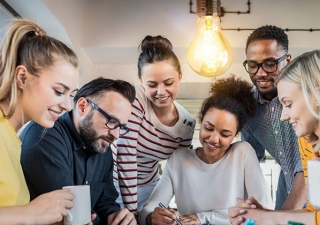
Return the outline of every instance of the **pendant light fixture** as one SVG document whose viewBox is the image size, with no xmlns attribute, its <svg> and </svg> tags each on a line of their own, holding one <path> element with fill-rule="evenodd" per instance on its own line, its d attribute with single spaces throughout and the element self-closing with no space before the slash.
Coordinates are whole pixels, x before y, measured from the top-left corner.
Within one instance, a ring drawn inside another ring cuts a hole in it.
<svg viewBox="0 0 320 225">
<path fill-rule="evenodd" d="M 230 67 L 232 63 L 233 59 L 233 51 L 229 43 L 223 34 L 221 30 L 219 14 L 220 8 L 220 0 L 197 0 L 197 4 L 198 26 L 196 34 L 189 47 L 187 55 L 188 62 L 190 66 L 197 74 L 208 77 L 213 77 L 221 75 L 227 71 Z"/>
</svg>

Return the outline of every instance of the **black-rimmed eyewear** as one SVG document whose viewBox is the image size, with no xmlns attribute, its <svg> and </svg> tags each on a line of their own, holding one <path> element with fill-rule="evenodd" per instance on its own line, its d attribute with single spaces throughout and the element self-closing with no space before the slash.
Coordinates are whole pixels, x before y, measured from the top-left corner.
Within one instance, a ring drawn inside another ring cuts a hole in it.
<svg viewBox="0 0 320 225">
<path fill-rule="evenodd" d="M 104 111 L 96 104 L 89 99 L 85 99 L 91 104 L 91 106 L 104 116 L 107 120 L 107 123 L 106 121 L 105 126 L 112 130 L 117 129 L 118 127 L 120 128 L 119 135 L 122 136 L 126 134 L 130 131 L 129 128 L 122 124 L 116 119 L 110 116 Z"/>
<path fill-rule="evenodd" d="M 256 74 L 258 71 L 260 67 L 267 73 L 272 73 L 276 71 L 277 71 L 277 65 L 286 58 L 289 54 L 286 54 L 284 55 L 278 59 L 274 60 L 267 60 L 261 63 L 257 63 L 253 61 L 249 61 L 249 63 L 246 59 L 243 63 L 243 65 L 246 71 L 250 74 Z"/>
</svg>

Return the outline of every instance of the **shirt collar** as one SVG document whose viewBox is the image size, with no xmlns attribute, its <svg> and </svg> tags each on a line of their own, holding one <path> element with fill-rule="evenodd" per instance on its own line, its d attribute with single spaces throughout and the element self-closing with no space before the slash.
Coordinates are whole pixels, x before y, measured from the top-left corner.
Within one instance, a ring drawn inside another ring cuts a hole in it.
<svg viewBox="0 0 320 225">
<path fill-rule="evenodd" d="M 59 121 L 61 121 L 67 128 L 73 141 L 73 149 L 77 150 L 82 149 L 85 145 L 85 143 L 77 131 L 73 123 L 72 118 L 72 111 L 64 113 L 62 116 L 59 117 Z"/>
<path fill-rule="evenodd" d="M 257 88 L 254 88 L 254 97 L 257 101 L 258 103 L 262 104 L 269 103 L 274 101 L 278 101 L 278 97 L 273 98 L 271 101 L 269 101 L 263 98 L 263 97 L 259 92 Z"/>
</svg>

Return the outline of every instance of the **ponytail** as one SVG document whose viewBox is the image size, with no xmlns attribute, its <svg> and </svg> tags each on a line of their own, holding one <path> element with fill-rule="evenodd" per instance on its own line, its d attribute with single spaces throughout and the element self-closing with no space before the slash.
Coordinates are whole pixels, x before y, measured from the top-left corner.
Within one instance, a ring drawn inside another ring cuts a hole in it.
<svg viewBox="0 0 320 225">
<path fill-rule="evenodd" d="M 8 114 L 3 116 L 10 118 L 13 114 L 17 104 L 18 98 L 18 89 L 16 81 L 15 71 L 17 66 L 21 65 L 25 66 L 30 74 L 38 76 L 40 70 L 48 68 L 53 65 L 56 60 L 62 57 L 65 60 L 70 63 L 75 67 L 78 67 L 78 60 L 76 54 L 68 47 L 60 41 L 47 35 L 45 31 L 35 23 L 27 19 L 16 19 L 7 25 L 7 31 L 0 48 L 0 101 L 6 101 L 9 103 Z"/>
</svg>

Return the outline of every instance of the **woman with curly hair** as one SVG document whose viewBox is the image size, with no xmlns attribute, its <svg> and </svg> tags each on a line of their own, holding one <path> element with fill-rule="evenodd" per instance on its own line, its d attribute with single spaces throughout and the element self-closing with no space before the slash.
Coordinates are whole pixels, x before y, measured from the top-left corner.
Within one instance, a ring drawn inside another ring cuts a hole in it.
<svg viewBox="0 0 320 225">
<path fill-rule="evenodd" d="M 271 199 L 267 185 L 260 168 L 253 148 L 246 142 L 232 142 L 234 138 L 243 127 L 248 117 L 254 115 L 255 107 L 255 100 L 253 96 L 252 85 L 242 79 L 231 76 L 230 78 L 217 80 L 211 85 L 211 96 L 204 100 L 199 116 L 201 123 L 199 137 L 202 147 L 191 150 L 176 150 L 169 159 L 160 180 L 142 211 L 140 217 L 140 224 L 171 224 L 178 217 L 183 224 L 203 224 L 207 222 L 214 224 L 229 224 L 228 208 L 237 205 L 237 197 L 252 196 L 258 199 L 266 208 L 271 207 Z M 164 209 L 157 206 L 160 201 L 167 206 L 174 194 L 178 211 Z"/>
</svg>

